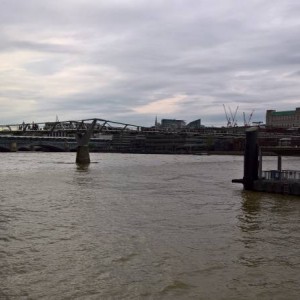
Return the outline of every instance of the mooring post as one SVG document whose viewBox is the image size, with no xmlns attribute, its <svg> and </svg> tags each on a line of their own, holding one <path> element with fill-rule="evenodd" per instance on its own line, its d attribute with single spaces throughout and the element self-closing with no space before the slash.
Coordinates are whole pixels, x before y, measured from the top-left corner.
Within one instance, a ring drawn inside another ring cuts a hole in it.
<svg viewBox="0 0 300 300">
<path fill-rule="evenodd" d="M 277 160 L 277 170 L 281 172 L 282 170 L 282 156 L 280 155 L 278 155 Z"/>
<path fill-rule="evenodd" d="M 260 147 L 259 148 L 258 153 L 259 157 L 259 161 L 258 172 L 258 178 L 261 179 L 262 177 L 262 165 L 263 161 L 262 156 L 262 151 Z"/>
<path fill-rule="evenodd" d="M 89 147 L 89 143 L 92 132 L 96 123 L 96 120 L 94 120 L 91 124 L 89 128 L 84 133 L 78 132 L 76 134 L 76 138 L 78 146 L 77 147 L 76 163 L 82 164 L 86 164 L 90 163 Z"/>
<path fill-rule="evenodd" d="M 257 137 L 258 135 L 257 128 L 254 127 L 249 129 L 246 132 L 246 142 L 245 146 L 244 163 L 244 175 L 243 179 L 244 189 L 247 190 L 252 190 L 253 188 L 254 181 L 258 179 L 258 150 Z"/>
</svg>

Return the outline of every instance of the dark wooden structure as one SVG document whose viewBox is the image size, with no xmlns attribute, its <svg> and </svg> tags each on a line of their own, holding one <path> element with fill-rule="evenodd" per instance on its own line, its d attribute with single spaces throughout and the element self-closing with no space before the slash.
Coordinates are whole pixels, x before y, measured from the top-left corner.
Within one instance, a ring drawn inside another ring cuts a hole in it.
<svg viewBox="0 0 300 300">
<path fill-rule="evenodd" d="M 257 128 L 251 128 L 246 131 L 246 140 L 244 156 L 244 175 L 243 179 L 233 179 L 232 182 L 237 183 L 242 183 L 245 190 L 250 190 L 263 192 L 280 193 L 300 196 L 300 171 L 296 170 L 282 170 L 282 156 L 300 156 L 300 148 L 296 146 L 285 146 L 259 147 L 257 138 L 258 134 Z M 277 170 L 263 171 L 262 167 L 264 154 L 267 155 L 277 155 Z"/>
</svg>

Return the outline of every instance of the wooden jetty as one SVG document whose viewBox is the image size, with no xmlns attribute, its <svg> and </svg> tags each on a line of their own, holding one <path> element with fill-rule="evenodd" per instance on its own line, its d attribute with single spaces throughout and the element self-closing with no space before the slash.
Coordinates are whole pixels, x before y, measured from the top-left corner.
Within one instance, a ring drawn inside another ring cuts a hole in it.
<svg viewBox="0 0 300 300">
<path fill-rule="evenodd" d="M 300 196 L 300 170 L 282 170 L 282 156 L 300 156 L 300 147 L 293 147 L 289 145 L 281 145 L 274 147 L 259 147 L 257 140 L 258 132 L 257 128 L 251 128 L 246 131 L 246 140 L 244 156 L 244 175 L 242 179 L 233 179 L 232 182 L 237 183 L 242 183 L 245 190 L 285 194 L 296 195 Z M 277 169 L 275 170 L 263 171 L 262 164 L 263 166 L 263 154 L 271 154 L 277 156 Z"/>
</svg>

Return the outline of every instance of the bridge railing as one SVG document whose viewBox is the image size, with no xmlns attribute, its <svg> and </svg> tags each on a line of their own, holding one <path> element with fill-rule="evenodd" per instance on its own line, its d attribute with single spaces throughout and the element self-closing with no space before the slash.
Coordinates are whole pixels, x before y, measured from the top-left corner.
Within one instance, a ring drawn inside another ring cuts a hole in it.
<svg viewBox="0 0 300 300">
<path fill-rule="evenodd" d="M 26 132 L 47 131 L 51 132 L 56 131 L 84 131 L 88 129 L 95 122 L 93 126 L 93 131 L 99 132 L 104 131 L 141 131 L 141 126 L 131 124 L 95 118 L 95 119 L 74 120 L 64 121 L 42 122 L 34 123 L 36 122 L 28 123 L 24 122 L 20 124 L 8 124 L 0 125 L 0 131 L 4 133 L 7 132 Z"/>
<path fill-rule="evenodd" d="M 283 171 L 275 170 L 270 170 L 268 171 L 262 171 L 262 178 L 266 180 L 286 181 L 300 181 L 300 171 L 292 170 L 281 170 Z"/>
</svg>

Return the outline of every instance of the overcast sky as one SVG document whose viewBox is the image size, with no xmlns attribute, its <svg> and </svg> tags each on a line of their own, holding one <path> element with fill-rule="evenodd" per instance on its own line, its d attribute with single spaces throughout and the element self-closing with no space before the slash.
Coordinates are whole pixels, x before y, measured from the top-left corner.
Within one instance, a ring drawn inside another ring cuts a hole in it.
<svg viewBox="0 0 300 300">
<path fill-rule="evenodd" d="M 234 112 L 239 105 L 237 116 L 239 125 L 243 125 L 243 112 L 248 116 L 254 108 L 253 121 L 265 121 L 266 109 L 291 110 L 300 105 L 300 1 L 296 0 L 129 0 L 0 0 L 0 123 L 54 121 L 57 115 L 60 120 L 92 118 L 99 118 L 147 126 L 154 124 L 155 117 L 182 119 L 188 122 L 200 118 L 205 126 L 227 125 L 223 105 Z"/>
</svg>

